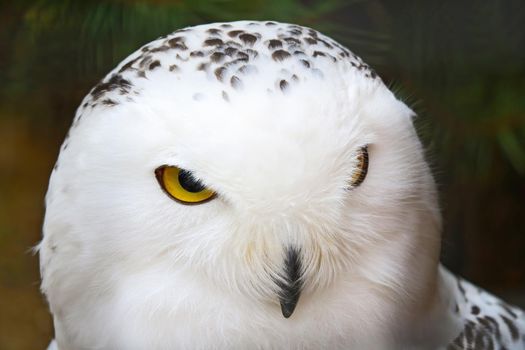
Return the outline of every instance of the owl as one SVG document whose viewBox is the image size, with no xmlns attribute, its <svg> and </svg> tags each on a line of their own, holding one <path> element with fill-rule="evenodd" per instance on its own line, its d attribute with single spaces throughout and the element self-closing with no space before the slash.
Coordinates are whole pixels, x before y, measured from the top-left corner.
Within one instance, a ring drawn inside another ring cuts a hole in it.
<svg viewBox="0 0 525 350">
<path fill-rule="evenodd" d="M 39 244 L 42 286 L 53 316 L 55 336 L 51 349 L 518 349 L 525 349 L 525 313 L 446 271 L 439 263 L 441 222 L 436 187 L 413 125 L 414 113 L 390 91 L 372 69 L 348 49 L 311 28 L 268 21 L 241 21 L 209 24 L 181 29 L 147 44 L 124 60 L 85 97 L 75 116 L 52 173 L 46 198 L 43 241 Z"/>
</svg>

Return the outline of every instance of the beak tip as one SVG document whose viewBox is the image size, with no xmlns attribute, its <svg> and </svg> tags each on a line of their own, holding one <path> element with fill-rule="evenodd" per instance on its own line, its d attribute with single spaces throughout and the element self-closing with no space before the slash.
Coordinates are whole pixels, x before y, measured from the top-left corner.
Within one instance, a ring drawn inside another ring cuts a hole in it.
<svg viewBox="0 0 525 350">
<path fill-rule="evenodd" d="M 287 319 L 293 314 L 300 296 L 302 287 L 301 276 L 301 265 L 300 250 L 292 247 L 286 250 L 286 255 L 284 261 L 284 270 L 283 277 L 284 281 L 280 281 L 277 283 L 280 289 L 279 299 L 283 316 Z"/>
<path fill-rule="evenodd" d="M 282 315 L 287 319 L 292 315 L 294 311 L 298 300 L 297 301 L 298 297 L 296 300 L 281 300 L 281 303 L 280 301 Z"/>
</svg>

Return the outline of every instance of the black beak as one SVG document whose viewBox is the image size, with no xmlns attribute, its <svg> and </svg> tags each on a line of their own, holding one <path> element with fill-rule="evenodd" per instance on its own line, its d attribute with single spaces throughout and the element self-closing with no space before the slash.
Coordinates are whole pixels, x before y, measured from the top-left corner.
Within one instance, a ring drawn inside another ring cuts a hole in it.
<svg viewBox="0 0 525 350">
<path fill-rule="evenodd" d="M 300 296 L 302 285 L 300 280 L 301 274 L 301 265 L 300 250 L 292 247 L 286 250 L 284 262 L 283 280 L 277 283 L 280 289 L 279 293 L 279 297 L 282 313 L 285 318 L 289 318 L 294 311 Z"/>
</svg>

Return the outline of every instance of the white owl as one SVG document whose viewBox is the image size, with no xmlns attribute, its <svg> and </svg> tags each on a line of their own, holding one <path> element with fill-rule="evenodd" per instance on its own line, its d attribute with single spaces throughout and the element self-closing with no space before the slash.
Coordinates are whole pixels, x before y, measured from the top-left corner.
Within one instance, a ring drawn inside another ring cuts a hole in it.
<svg viewBox="0 0 525 350">
<path fill-rule="evenodd" d="M 182 29 L 150 43 L 128 57 L 90 92 L 77 112 L 54 169 L 47 194 L 43 241 L 39 245 L 43 289 L 53 314 L 56 338 L 51 347 L 66 349 L 462 349 L 525 349 L 525 318 L 523 312 L 453 276 L 439 265 L 441 223 L 434 182 L 412 123 L 413 112 L 397 99 L 363 61 L 338 43 L 312 29 L 290 24 L 242 21 L 231 23 L 218 23 Z"/>
</svg>

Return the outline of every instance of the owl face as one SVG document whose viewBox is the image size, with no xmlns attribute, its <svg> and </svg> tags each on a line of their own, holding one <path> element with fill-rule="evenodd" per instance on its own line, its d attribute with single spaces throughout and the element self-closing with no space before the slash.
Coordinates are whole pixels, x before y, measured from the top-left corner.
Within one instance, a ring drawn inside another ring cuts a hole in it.
<svg viewBox="0 0 525 350">
<path fill-rule="evenodd" d="M 439 223 L 433 183 L 412 124 L 412 114 L 357 57 L 330 39 L 308 28 L 260 22 L 240 22 L 226 25 L 216 24 L 187 29 L 150 43 L 124 61 L 85 98 L 62 149 L 48 189 L 45 227 L 43 260 L 51 260 L 53 243 L 60 233 L 61 249 L 69 261 L 68 271 L 83 271 L 59 290 L 88 284 L 117 285 L 120 277 L 132 274 L 157 274 L 169 280 L 171 274 L 183 270 L 225 292 L 237 294 L 256 303 L 280 303 L 284 313 L 291 314 L 300 295 L 316 295 L 343 278 L 361 279 L 393 288 L 406 281 L 407 255 L 416 252 L 435 262 Z M 44 279 L 44 291 L 61 272 L 55 272 Z M 49 295 L 51 305 L 56 294 Z"/>
</svg>

